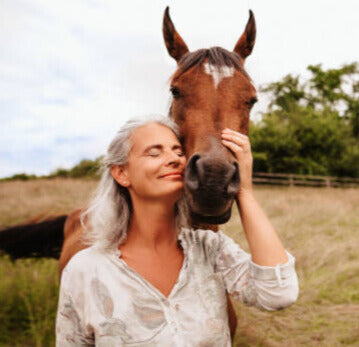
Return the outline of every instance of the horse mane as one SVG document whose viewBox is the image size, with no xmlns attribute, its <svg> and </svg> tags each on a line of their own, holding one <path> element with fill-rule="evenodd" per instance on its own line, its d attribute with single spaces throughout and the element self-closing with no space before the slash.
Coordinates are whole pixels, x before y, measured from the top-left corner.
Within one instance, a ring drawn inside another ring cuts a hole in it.
<svg viewBox="0 0 359 347">
<path fill-rule="evenodd" d="M 245 76 L 249 78 L 248 74 L 246 72 L 243 67 L 243 59 L 235 52 L 231 52 L 221 47 L 212 47 L 208 49 L 200 49 L 196 51 L 187 53 L 182 57 L 178 63 L 179 68 L 182 73 L 186 72 L 188 70 L 194 66 L 200 66 L 205 62 L 203 61 L 208 61 L 211 65 L 219 67 L 227 66 L 228 67 L 232 67 L 242 72 Z"/>
</svg>

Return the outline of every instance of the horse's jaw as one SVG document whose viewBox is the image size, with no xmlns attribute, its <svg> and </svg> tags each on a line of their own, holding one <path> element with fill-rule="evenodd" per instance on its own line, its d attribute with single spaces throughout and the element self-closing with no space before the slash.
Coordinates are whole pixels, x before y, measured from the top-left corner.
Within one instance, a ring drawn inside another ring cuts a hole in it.
<svg viewBox="0 0 359 347">
<path fill-rule="evenodd" d="M 214 225 L 223 224 L 227 222 L 230 218 L 231 216 L 231 208 L 229 208 L 226 212 L 221 215 L 215 216 L 211 216 L 203 215 L 193 212 L 190 213 L 191 220 L 196 224 L 207 224 Z"/>
</svg>

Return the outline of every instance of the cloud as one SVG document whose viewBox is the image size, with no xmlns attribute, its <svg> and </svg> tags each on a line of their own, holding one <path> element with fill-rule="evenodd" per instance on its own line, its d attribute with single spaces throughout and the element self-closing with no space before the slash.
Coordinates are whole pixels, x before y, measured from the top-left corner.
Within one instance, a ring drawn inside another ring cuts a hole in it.
<svg viewBox="0 0 359 347">
<path fill-rule="evenodd" d="M 168 106 L 168 79 L 175 68 L 175 63 L 167 54 L 161 34 L 163 9 L 170 3 L 172 17 L 178 30 L 192 50 L 217 45 L 231 49 L 241 34 L 248 18 L 248 5 L 254 10 L 258 27 L 258 36 L 253 55 L 249 57 L 246 66 L 256 85 L 276 80 L 288 73 L 303 73 L 307 64 L 323 62 L 325 66 L 338 66 L 359 56 L 358 48 L 354 43 L 359 35 L 356 16 L 359 5 L 354 1 L 347 1 L 339 5 L 337 1 L 261 1 L 253 0 L 249 2 L 227 1 L 225 7 L 206 1 L 139 1 L 125 2 L 114 0 L 88 1 L 8 0 L 0 4 L 0 44 L 3 48 L 0 54 L 0 121 L 1 125 L 0 148 L 0 176 L 7 176 L 19 172 L 45 174 L 60 166 L 69 167 L 85 157 L 93 158 L 103 153 L 117 129 L 130 117 L 152 113 L 166 113 Z M 251 114 L 265 109 L 267 100 L 262 99 Z"/>
</svg>

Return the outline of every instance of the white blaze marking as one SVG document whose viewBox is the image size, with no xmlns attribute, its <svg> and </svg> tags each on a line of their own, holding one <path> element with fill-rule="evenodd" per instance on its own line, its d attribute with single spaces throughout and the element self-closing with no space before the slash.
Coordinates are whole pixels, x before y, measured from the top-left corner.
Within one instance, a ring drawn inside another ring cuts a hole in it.
<svg viewBox="0 0 359 347">
<path fill-rule="evenodd" d="M 207 63 L 204 64 L 204 69 L 206 74 L 212 75 L 214 82 L 215 88 L 217 88 L 217 87 L 222 80 L 224 78 L 228 77 L 232 77 L 234 73 L 234 69 L 233 67 L 223 66 L 218 66 L 212 65 L 207 62 Z"/>
</svg>

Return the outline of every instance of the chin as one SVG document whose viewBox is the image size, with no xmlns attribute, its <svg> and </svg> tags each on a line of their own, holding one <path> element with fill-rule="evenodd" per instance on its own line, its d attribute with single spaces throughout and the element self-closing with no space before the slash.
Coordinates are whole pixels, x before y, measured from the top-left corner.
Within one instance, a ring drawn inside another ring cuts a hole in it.
<svg viewBox="0 0 359 347">
<path fill-rule="evenodd" d="M 177 188 L 179 189 L 169 191 L 168 194 L 168 196 L 172 196 L 177 200 L 183 196 L 184 194 L 183 188 L 181 187 Z"/>
<path fill-rule="evenodd" d="M 154 187 L 151 187 L 151 193 L 147 194 L 155 198 L 156 197 L 162 199 L 162 198 L 176 201 L 183 196 L 184 192 L 183 185 L 183 183 L 179 182 L 176 183 L 178 184 L 173 184 L 165 185 L 161 184 L 156 191 L 154 191 Z"/>
</svg>

